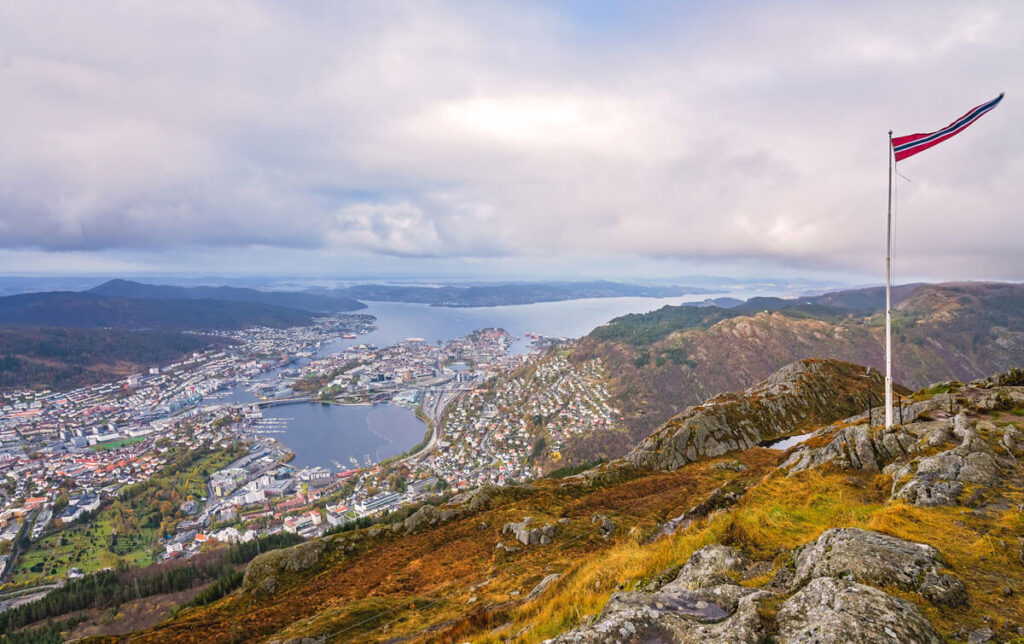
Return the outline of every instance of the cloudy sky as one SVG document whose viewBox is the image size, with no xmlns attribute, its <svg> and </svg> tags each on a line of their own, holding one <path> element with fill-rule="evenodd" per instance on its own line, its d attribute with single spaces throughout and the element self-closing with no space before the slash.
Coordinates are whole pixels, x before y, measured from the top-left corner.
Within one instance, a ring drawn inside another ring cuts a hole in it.
<svg viewBox="0 0 1024 644">
<path fill-rule="evenodd" d="M 884 255 L 887 135 L 935 130 L 1004 90 L 1006 101 L 961 135 L 899 165 L 896 254 L 897 278 L 1024 280 L 1024 90 L 1024 4 L 1017 2 L 715 2 L 206 2 L 48 2 L 0 0 L 0 273 L 193 273 L 351 276 L 658 277 L 697 272 L 749 275 L 838 275 L 860 283 L 880 280 Z"/>
</svg>

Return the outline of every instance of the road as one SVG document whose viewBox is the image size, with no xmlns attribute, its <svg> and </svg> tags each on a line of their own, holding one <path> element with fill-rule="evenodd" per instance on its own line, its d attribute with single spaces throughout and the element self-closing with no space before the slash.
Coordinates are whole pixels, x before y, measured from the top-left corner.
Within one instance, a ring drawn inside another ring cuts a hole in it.
<svg viewBox="0 0 1024 644">
<path fill-rule="evenodd" d="M 475 377 L 473 381 L 443 387 L 438 389 L 430 389 L 424 390 L 421 408 L 427 419 L 429 425 L 432 429 L 430 438 L 426 445 L 416 452 L 399 460 L 399 464 L 409 463 L 417 460 L 429 453 L 436 447 L 441 432 L 443 415 L 446 408 L 466 392 L 471 390 L 479 384 L 479 380 Z"/>
</svg>

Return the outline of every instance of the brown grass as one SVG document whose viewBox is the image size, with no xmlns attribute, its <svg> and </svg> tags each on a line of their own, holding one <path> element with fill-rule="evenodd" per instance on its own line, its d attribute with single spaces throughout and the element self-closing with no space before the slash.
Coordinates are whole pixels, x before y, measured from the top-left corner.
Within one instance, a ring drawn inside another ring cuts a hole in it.
<svg viewBox="0 0 1024 644">
<path fill-rule="evenodd" d="M 714 461 L 692 464 L 671 473 L 653 473 L 595 487 L 550 480 L 537 482 L 535 493 L 517 499 L 507 498 L 491 509 L 415 535 L 385 538 L 364 554 L 335 564 L 306 580 L 297 579 L 272 598 L 254 604 L 238 596 L 192 612 L 144 634 L 139 641 L 257 641 L 334 633 L 334 641 L 381 641 L 393 639 L 450 642 L 540 641 L 575 627 L 600 612 L 613 591 L 630 590 L 684 563 L 695 550 L 709 543 L 728 543 L 758 561 L 771 561 L 773 571 L 743 584 L 765 584 L 776 570 L 788 563 L 791 549 L 811 541 L 828 528 L 854 526 L 933 545 L 968 588 L 971 607 L 957 610 L 939 609 L 915 593 L 885 589 L 918 605 L 942 633 L 949 635 L 959 627 L 1024 623 L 1024 569 L 1019 558 L 1024 522 L 1016 508 L 1024 499 L 1019 479 L 1000 490 L 1010 510 L 975 511 L 963 508 L 924 508 L 888 502 L 890 477 L 826 468 L 786 476 L 772 469 L 780 455 L 772 450 L 754 449 L 734 456 L 750 468 L 744 473 L 712 468 Z M 657 521 L 677 515 L 701 501 L 717 486 L 741 479 L 753 485 L 737 505 L 709 516 L 677 534 L 650 542 L 648 538 Z M 503 523 L 518 520 L 531 515 L 538 524 L 567 516 L 570 520 L 551 546 L 526 548 L 509 556 L 494 550 L 501 533 Z M 589 519 L 596 513 L 608 514 L 618 526 L 611 540 L 602 540 Z M 551 572 L 561 576 L 535 601 L 523 601 L 534 585 Z M 1003 587 L 1014 588 L 1017 596 L 1004 596 Z"/>
<path fill-rule="evenodd" d="M 351 637 L 367 642 L 408 636 L 452 642 L 511 622 L 515 628 L 525 608 L 547 604 L 547 598 L 560 596 L 562 587 L 578 578 L 596 590 L 586 606 L 596 608 L 618 584 L 619 575 L 652 574 L 693 548 L 666 547 L 677 540 L 664 540 L 654 549 L 663 553 L 652 558 L 641 543 L 660 517 L 676 516 L 703 500 L 712 490 L 730 480 L 758 481 L 778 462 L 779 454 L 771 450 L 755 449 L 738 455 L 749 471 L 739 473 L 711 467 L 714 461 L 696 464 L 671 473 L 651 473 L 617 484 L 588 487 L 548 479 L 535 484 L 536 491 L 525 498 L 499 500 L 492 509 L 410 536 L 387 536 L 365 554 L 333 564 L 314 576 L 278 591 L 275 596 L 254 603 L 237 596 L 187 613 L 140 636 L 138 641 L 167 642 L 201 642 L 256 641 L 335 632 L 339 642 Z M 512 537 L 499 535 L 503 524 L 531 515 L 536 524 L 555 523 L 561 532 L 549 547 L 530 546 L 511 556 L 493 549 L 498 540 L 513 546 Z M 539 601 L 523 605 L 522 600 L 545 575 L 555 572 L 563 576 Z M 591 518 L 595 513 L 607 514 L 617 525 L 612 540 L 601 539 Z M 593 561 L 601 561 L 592 578 L 581 568 Z M 556 523 L 561 516 L 571 519 L 568 525 Z"/>
</svg>

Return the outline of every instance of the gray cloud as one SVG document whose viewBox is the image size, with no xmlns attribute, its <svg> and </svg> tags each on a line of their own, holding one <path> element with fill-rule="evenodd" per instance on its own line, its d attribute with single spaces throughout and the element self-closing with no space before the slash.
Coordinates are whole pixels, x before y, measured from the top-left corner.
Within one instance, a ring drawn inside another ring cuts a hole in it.
<svg viewBox="0 0 1024 644">
<path fill-rule="evenodd" d="M 217 253 L 226 248 L 261 271 L 255 252 L 309 250 L 333 258 L 520 258 L 564 256 L 761 260 L 783 266 L 870 273 L 884 249 L 885 130 L 899 134 L 939 128 L 972 106 L 1007 90 L 1006 102 L 958 138 L 902 164 L 898 226 L 899 269 L 909 276 L 1024 278 L 1017 224 L 1024 166 L 1024 99 L 1017 96 L 1024 56 L 1024 9 L 1017 3 L 763 3 L 756 6 L 649 4 L 607 20 L 596 5 L 495 3 L 106 3 L 99 7 L 70 3 L 7 3 L 0 10 L 0 248 L 72 258 L 90 253 L 150 253 L 155 263 L 168 252 Z"/>
</svg>

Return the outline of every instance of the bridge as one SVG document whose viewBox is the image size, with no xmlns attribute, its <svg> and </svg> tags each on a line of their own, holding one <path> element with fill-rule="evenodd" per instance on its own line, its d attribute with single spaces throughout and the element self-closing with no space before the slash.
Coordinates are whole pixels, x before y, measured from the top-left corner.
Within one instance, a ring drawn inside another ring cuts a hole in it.
<svg viewBox="0 0 1024 644">
<path fill-rule="evenodd" d="M 256 404 L 260 409 L 264 409 L 272 407 L 295 404 L 299 404 L 312 402 L 310 397 L 295 397 L 260 401 Z"/>
</svg>

